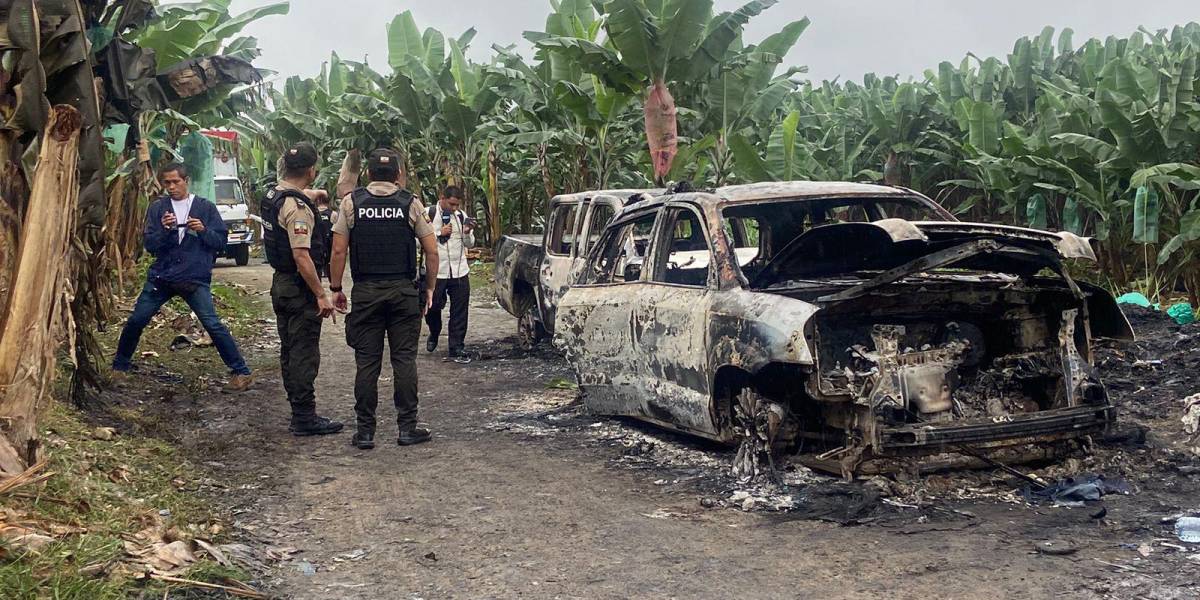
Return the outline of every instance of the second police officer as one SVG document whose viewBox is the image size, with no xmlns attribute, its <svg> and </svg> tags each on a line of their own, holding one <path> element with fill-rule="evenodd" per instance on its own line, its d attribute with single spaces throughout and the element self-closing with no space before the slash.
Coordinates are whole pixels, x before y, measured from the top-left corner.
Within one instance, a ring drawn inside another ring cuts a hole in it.
<svg viewBox="0 0 1200 600">
<path fill-rule="evenodd" d="M 422 317 L 430 306 L 438 269 L 438 253 L 433 229 L 423 216 L 424 208 L 404 186 L 406 182 L 402 157 L 394 150 L 380 147 L 368 156 L 369 186 L 356 189 L 343 199 L 333 227 L 333 248 L 330 283 L 338 310 L 344 310 L 348 302 L 342 286 L 348 252 L 354 282 L 352 307 L 346 321 L 346 340 L 355 352 L 356 372 L 354 391 L 357 430 L 350 443 L 359 449 L 374 448 L 379 377 L 381 372 L 385 337 L 387 341 L 393 374 L 393 395 L 399 432 L 397 440 L 400 445 L 420 444 L 432 438 L 428 430 L 418 427 L 417 414 L 418 403 L 416 357 Z M 427 268 L 425 293 L 421 295 L 416 280 L 418 273 L 416 255 L 418 242 L 423 252 Z"/>
</svg>

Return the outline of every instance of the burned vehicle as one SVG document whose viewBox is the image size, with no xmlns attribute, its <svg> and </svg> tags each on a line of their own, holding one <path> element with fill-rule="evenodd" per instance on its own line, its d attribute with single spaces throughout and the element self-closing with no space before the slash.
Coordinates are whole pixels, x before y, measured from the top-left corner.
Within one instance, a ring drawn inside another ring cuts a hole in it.
<svg viewBox="0 0 1200 600">
<path fill-rule="evenodd" d="M 785 448 L 797 452 L 805 464 L 845 475 L 919 466 L 928 469 L 1049 457 L 1083 436 L 1106 429 L 1115 415 L 1090 361 L 1092 336 L 1131 338 L 1133 330 L 1105 290 L 1071 279 L 1063 263 L 1068 259 L 1096 260 L 1088 241 L 1075 235 L 959 221 L 933 201 L 911 190 L 865 184 L 793 182 L 725 187 L 714 191 L 665 195 L 627 207 L 603 232 L 573 285 L 559 300 L 556 339 L 575 371 L 589 411 L 631 417 L 738 446 L 735 472 L 753 476 Z"/>
<path fill-rule="evenodd" d="M 502 237 L 495 250 L 495 278 L 497 299 L 501 307 L 517 318 L 518 339 L 522 348 L 529 349 L 553 333 L 557 301 L 565 291 L 587 253 L 611 220 L 633 199 L 659 194 L 664 190 L 629 190 L 591 191 L 555 196 L 549 202 L 546 227 L 542 235 L 510 235 Z"/>
</svg>

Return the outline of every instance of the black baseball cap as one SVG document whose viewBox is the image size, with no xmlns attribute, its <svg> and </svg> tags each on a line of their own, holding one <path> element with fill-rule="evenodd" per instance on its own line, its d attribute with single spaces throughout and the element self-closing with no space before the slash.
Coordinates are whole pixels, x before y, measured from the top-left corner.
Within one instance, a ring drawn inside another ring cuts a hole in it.
<svg viewBox="0 0 1200 600">
<path fill-rule="evenodd" d="M 397 171 L 401 170 L 403 162 L 398 152 L 389 148 L 377 148 L 368 155 L 367 164 L 368 171 L 390 170 Z"/>
<path fill-rule="evenodd" d="M 300 142 L 285 150 L 283 158 L 285 166 L 290 169 L 305 169 L 315 166 L 318 161 L 318 154 L 314 145 L 309 142 Z"/>
</svg>

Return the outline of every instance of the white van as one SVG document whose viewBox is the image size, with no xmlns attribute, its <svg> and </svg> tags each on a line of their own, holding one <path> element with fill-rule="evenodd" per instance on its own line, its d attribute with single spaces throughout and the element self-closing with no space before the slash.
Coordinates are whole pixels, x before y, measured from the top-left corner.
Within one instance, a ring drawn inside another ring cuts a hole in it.
<svg viewBox="0 0 1200 600">
<path fill-rule="evenodd" d="M 223 177 L 218 175 L 214 178 L 215 202 L 228 231 L 227 244 L 222 256 L 234 259 L 238 267 L 248 264 L 251 246 L 255 241 L 255 227 L 239 180 L 235 177 Z"/>
<path fill-rule="evenodd" d="M 228 230 L 227 244 L 221 256 L 234 259 L 237 266 L 244 266 L 249 263 L 250 249 L 256 238 L 255 221 L 249 210 L 238 174 L 238 165 L 235 151 L 238 137 L 236 132 L 228 131 L 206 130 L 201 132 L 214 139 L 213 163 L 214 183 L 214 201 Z"/>
</svg>

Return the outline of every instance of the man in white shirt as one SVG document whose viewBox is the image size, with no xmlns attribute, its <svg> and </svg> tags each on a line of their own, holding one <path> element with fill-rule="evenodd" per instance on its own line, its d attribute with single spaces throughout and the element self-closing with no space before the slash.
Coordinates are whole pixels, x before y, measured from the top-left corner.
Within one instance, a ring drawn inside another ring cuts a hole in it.
<svg viewBox="0 0 1200 600">
<path fill-rule="evenodd" d="M 432 353 L 437 347 L 442 328 L 442 312 L 448 297 L 450 305 L 448 335 L 448 359 L 461 363 L 471 362 L 464 350 L 464 342 L 468 321 L 468 310 L 470 292 L 468 251 L 475 243 L 473 232 L 474 221 L 460 209 L 463 197 L 462 190 L 456 186 L 448 186 L 443 191 L 437 204 L 427 209 L 426 218 L 437 233 L 438 255 L 438 274 L 431 307 L 424 317 L 430 330 L 426 348 Z"/>
</svg>

